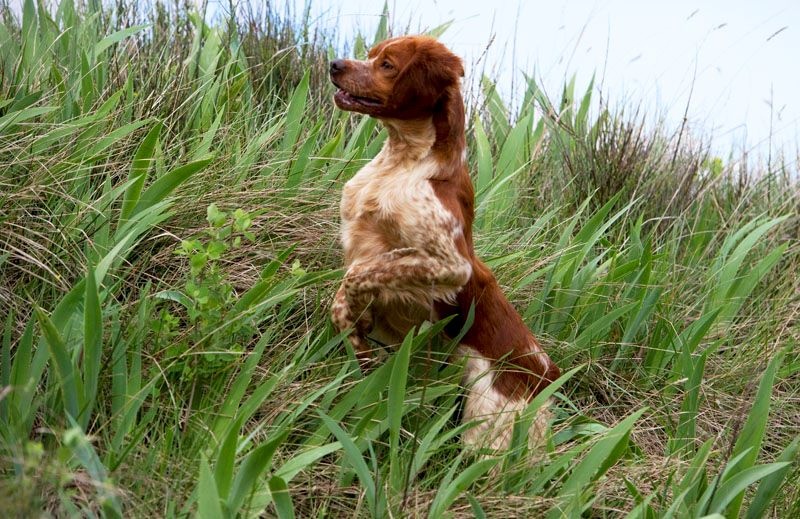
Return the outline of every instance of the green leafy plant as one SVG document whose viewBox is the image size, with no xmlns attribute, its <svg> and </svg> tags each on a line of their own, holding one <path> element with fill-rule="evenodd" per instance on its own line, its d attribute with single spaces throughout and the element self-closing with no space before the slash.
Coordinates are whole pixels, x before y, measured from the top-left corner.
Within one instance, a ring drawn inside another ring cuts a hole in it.
<svg viewBox="0 0 800 519">
<path fill-rule="evenodd" d="M 182 379 L 191 380 L 195 377 L 204 377 L 224 372 L 234 359 L 242 354 L 244 345 L 249 341 L 255 331 L 250 320 L 234 313 L 238 298 L 222 267 L 221 263 L 225 254 L 256 238 L 251 231 L 252 217 L 240 208 L 230 214 L 219 210 L 215 203 L 207 207 L 207 221 L 209 225 L 200 237 L 182 241 L 175 254 L 188 258 L 189 274 L 182 291 L 164 291 L 156 294 L 156 298 L 174 301 L 181 306 L 190 330 L 189 334 L 183 334 L 184 327 L 179 316 L 164 308 L 159 310 L 159 318 L 153 322 L 153 331 L 156 337 L 167 345 L 165 361 L 170 365 L 170 370 L 179 373 Z M 221 344 L 219 339 L 225 336 L 225 343 Z"/>
</svg>

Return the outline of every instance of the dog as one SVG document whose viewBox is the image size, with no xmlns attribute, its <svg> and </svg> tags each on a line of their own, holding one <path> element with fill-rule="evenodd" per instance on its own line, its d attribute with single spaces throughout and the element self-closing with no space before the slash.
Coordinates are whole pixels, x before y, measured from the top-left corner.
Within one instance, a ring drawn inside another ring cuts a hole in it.
<svg viewBox="0 0 800 519">
<path fill-rule="evenodd" d="M 337 108 L 378 118 L 385 126 L 389 136 L 379 153 L 344 185 L 341 201 L 341 235 L 346 271 L 331 308 L 332 323 L 340 331 L 351 330 L 348 337 L 360 361 L 367 363 L 372 358 L 367 337 L 380 338 L 383 343 L 398 343 L 414 325 L 456 314 L 445 330 L 451 337 L 460 333 L 473 304 L 474 320 L 462 339 L 457 352 L 466 358 L 464 381 L 467 392 L 462 419 L 479 423 L 464 433 L 461 441 L 470 446 L 500 450 L 508 448 L 515 418 L 538 393 L 561 374 L 504 295 L 490 269 L 478 259 L 473 249 L 474 190 L 467 167 L 464 104 L 459 86 L 464 73 L 462 60 L 431 36 L 406 36 L 389 39 L 372 47 L 366 60 L 337 59 L 330 62 L 330 79 L 337 89 L 333 98 Z M 529 430 L 529 445 L 540 444 L 550 412 L 542 408 Z"/>
</svg>

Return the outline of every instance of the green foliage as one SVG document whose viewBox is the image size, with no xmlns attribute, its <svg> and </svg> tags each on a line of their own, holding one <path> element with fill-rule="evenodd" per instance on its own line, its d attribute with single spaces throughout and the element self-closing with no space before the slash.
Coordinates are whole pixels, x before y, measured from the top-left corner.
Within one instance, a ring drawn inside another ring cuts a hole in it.
<svg viewBox="0 0 800 519">
<path fill-rule="evenodd" d="M 232 313 L 238 301 L 233 285 L 225 278 L 220 262 L 226 252 L 242 246 L 243 242 L 254 240 L 255 236 L 248 230 L 252 224 L 251 216 L 239 208 L 230 215 L 219 210 L 214 203 L 207 207 L 207 219 L 209 226 L 202 237 L 182 241 L 175 254 L 187 257 L 189 264 L 189 274 L 182 291 L 172 290 L 159 292 L 155 297 L 177 303 L 184 313 L 193 333 L 181 336 L 181 331 L 185 328 L 180 316 L 164 308 L 156 308 L 159 314 L 157 319 L 152 320 L 152 330 L 157 344 L 163 344 L 166 349 L 165 361 L 170 365 L 170 370 L 180 374 L 180 379 L 190 381 L 196 377 L 216 376 L 232 365 L 231 361 L 242 354 L 243 346 L 255 332 L 250 319 L 245 319 Z M 214 338 L 224 333 L 226 345 L 222 348 Z"/>
<path fill-rule="evenodd" d="M 625 511 L 629 517 L 792 516 L 798 513 L 797 347 L 798 191 L 786 164 L 767 171 L 733 171 L 737 158 L 720 159 L 689 139 L 676 140 L 668 129 L 644 125 L 642 115 L 594 107 L 594 81 L 581 93 L 573 77 L 554 102 L 528 77 L 519 110 L 512 110 L 487 77 L 469 109 L 469 159 L 477 194 L 476 247 L 565 375 L 541 393 L 517 419 L 508 451 L 475 453 L 462 449 L 459 436 L 475 424 L 459 424 L 461 366 L 453 354 L 458 342 L 441 336 L 445 322 L 423 324 L 366 373 L 328 322 L 327 309 L 342 273 L 335 217 L 341 185 L 379 151 L 387 136 L 375 120 L 334 111 L 326 72 L 328 59 L 343 52 L 330 29 L 313 25 L 307 13 L 279 12 L 268 2 L 260 18 L 245 13 L 212 26 L 197 12 L 158 5 L 143 19 L 93 3 L 63 0 L 51 8 L 26 0 L 19 19 L 0 6 L 0 278 L 0 509 L 19 516 L 365 516 L 609 516 Z M 546 445 L 529 450 L 526 431 L 549 398 L 554 412 Z M 362 56 L 370 43 L 396 33 L 386 4 L 373 37 L 358 36 L 351 49 Z"/>
</svg>

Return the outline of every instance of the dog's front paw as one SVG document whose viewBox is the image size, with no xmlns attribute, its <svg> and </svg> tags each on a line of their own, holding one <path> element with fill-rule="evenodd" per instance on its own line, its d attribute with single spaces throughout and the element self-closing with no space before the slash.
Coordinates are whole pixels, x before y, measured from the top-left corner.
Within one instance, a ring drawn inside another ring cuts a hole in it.
<svg viewBox="0 0 800 519">
<path fill-rule="evenodd" d="M 368 307 L 356 314 L 350 305 L 346 296 L 346 288 L 343 283 L 334 297 L 334 299 L 331 310 L 331 319 L 337 331 L 351 330 L 348 338 L 363 368 L 368 362 L 369 364 L 372 355 L 370 346 L 366 337 L 370 331 L 372 326 L 372 313 Z"/>
<path fill-rule="evenodd" d="M 335 295 L 331 308 L 331 319 L 333 324 L 337 331 L 341 332 L 346 329 L 353 327 L 354 323 L 352 316 L 352 313 L 347 302 L 345 288 L 342 284 Z"/>
</svg>

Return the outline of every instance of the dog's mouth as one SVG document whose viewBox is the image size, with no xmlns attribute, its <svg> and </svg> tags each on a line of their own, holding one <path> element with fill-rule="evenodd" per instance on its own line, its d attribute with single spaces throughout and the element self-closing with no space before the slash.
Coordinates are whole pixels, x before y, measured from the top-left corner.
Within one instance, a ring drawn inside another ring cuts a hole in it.
<svg viewBox="0 0 800 519">
<path fill-rule="evenodd" d="M 373 108 L 382 106 L 383 104 L 380 100 L 368 97 L 355 95 L 349 92 L 335 82 L 333 82 L 337 89 L 337 91 L 334 95 L 334 100 L 339 107 L 345 109 L 359 107 Z"/>
</svg>

